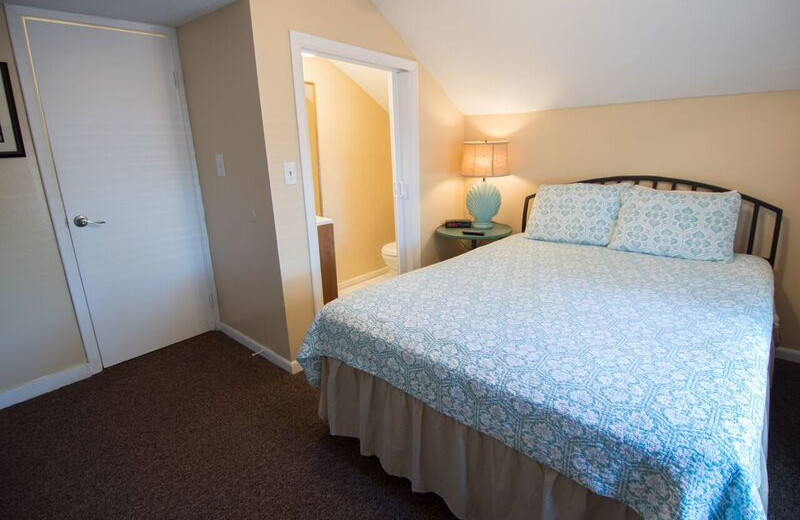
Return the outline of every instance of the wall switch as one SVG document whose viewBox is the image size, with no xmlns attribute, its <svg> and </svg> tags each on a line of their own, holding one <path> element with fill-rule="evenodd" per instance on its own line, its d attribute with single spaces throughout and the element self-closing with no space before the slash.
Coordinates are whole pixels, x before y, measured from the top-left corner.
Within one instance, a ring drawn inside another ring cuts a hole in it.
<svg viewBox="0 0 800 520">
<path fill-rule="evenodd" d="M 293 185 L 297 184 L 297 173 L 296 164 L 293 162 L 283 162 L 283 169 L 284 179 L 285 185 Z"/>
<path fill-rule="evenodd" d="M 216 170 L 217 176 L 222 177 L 226 176 L 223 154 L 216 154 L 215 156 L 216 166 Z"/>
</svg>

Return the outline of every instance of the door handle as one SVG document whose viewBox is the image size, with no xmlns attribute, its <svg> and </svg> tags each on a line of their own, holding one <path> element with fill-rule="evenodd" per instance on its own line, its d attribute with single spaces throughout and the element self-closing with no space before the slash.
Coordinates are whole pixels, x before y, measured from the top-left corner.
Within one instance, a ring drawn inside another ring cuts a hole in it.
<svg viewBox="0 0 800 520">
<path fill-rule="evenodd" d="M 97 225 L 101 225 L 106 224 L 105 220 L 92 221 L 83 214 L 77 214 L 73 220 L 74 224 L 78 227 L 85 227 L 89 224 Z"/>
</svg>

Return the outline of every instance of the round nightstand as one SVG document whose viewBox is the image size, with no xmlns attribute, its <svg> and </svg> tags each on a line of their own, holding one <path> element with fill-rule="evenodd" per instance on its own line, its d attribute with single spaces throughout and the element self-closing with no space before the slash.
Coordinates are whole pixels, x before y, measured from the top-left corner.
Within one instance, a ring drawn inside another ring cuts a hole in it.
<svg viewBox="0 0 800 520">
<path fill-rule="evenodd" d="M 512 231 L 511 227 L 504 224 L 493 222 L 493 227 L 489 229 L 457 228 L 447 228 L 443 225 L 438 227 L 436 230 L 437 235 L 450 239 L 471 240 L 471 249 L 476 249 L 478 241 L 491 241 L 500 239 L 510 235 Z M 464 232 L 480 232 L 484 235 L 474 235 L 464 234 Z"/>
</svg>

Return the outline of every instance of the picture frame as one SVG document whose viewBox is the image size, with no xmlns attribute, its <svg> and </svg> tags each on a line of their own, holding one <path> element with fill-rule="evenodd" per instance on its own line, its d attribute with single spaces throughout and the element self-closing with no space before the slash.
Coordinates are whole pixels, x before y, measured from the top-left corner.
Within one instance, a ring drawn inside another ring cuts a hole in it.
<svg viewBox="0 0 800 520">
<path fill-rule="evenodd" d="M 25 153 L 19 120 L 13 93 L 8 63 L 4 62 L 0 62 L 0 76 L 2 76 L 2 89 L 0 89 L 0 158 L 25 157 Z"/>
</svg>

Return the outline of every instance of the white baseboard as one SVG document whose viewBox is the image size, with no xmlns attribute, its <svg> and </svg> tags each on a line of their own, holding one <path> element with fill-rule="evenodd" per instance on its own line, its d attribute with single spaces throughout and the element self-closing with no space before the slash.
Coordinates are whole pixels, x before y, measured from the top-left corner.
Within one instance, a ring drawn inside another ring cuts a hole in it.
<svg viewBox="0 0 800 520">
<path fill-rule="evenodd" d="M 0 409 L 22 402 L 78 381 L 89 377 L 93 375 L 92 369 L 90 364 L 83 364 L 58 372 L 35 379 L 22 385 L 0 393 Z"/>
<path fill-rule="evenodd" d="M 387 266 L 385 267 L 374 271 L 368 272 L 363 274 L 349 279 L 338 284 L 338 289 L 341 290 L 366 281 L 373 278 L 380 276 L 389 272 L 389 267 Z"/>
<path fill-rule="evenodd" d="M 800 363 L 800 349 L 789 348 L 783 347 L 777 347 L 775 353 L 775 358 L 798 363 Z"/>
<path fill-rule="evenodd" d="M 290 361 L 257 341 L 234 328 L 220 321 L 219 330 L 239 343 L 253 351 L 258 353 L 263 357 L 280 368 L 292 374 L 296 374 L 302 371 L 301 365 L 296 361 Z"/>
</svg>

